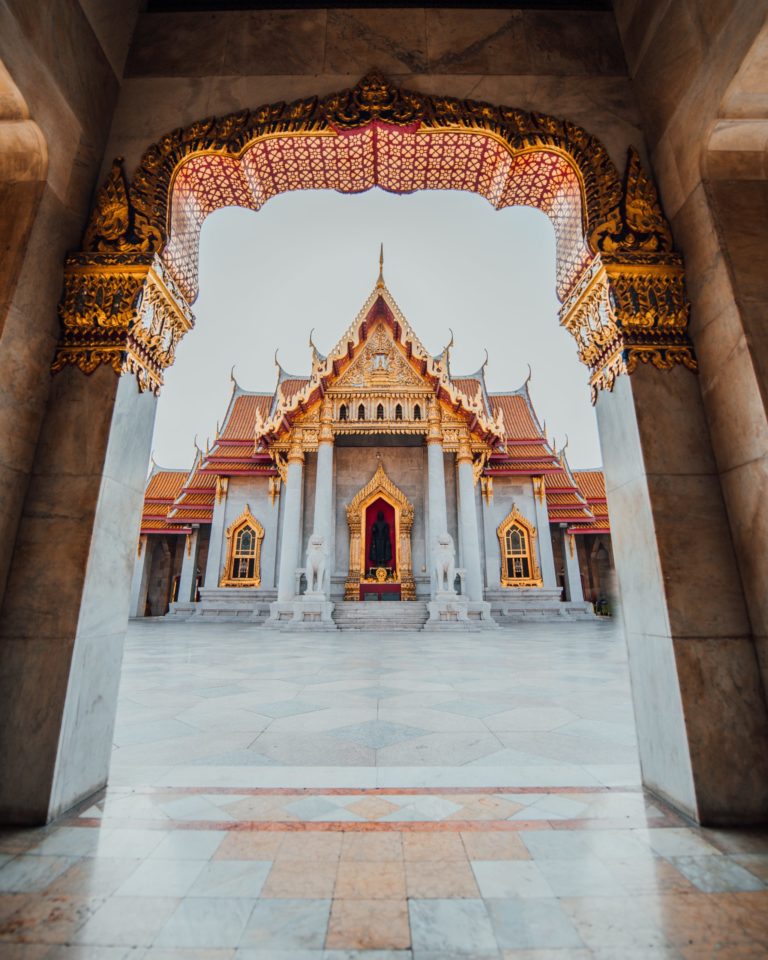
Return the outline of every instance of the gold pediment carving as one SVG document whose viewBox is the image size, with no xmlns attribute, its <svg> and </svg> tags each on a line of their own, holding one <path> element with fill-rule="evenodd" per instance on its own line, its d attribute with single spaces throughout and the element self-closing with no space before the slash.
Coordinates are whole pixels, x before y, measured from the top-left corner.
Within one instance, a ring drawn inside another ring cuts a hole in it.
<svg viewBox="0 0 768 960">
<path fill-rule="evenodd" d="M 333 384 L 333 389 L 350 391 L 359 390 L 392 390 L 425 385 L 425 380 L 416 373 L 403 355 L 400 349 L 395 343 L 388 329 L 383 323 L 379 323 L 365 343 L 360 352 L 348 368 Z"/>
</svg>

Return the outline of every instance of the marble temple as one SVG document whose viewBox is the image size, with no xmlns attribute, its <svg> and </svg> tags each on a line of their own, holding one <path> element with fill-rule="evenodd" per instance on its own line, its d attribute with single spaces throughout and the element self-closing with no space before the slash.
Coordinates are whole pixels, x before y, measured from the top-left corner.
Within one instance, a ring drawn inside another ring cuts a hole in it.
<svg viewBox="0 0 768 960">
<path fill-rule="evenodd" d="M 213 442 L 185 471 L 153 467 L 146 488 L 131 600 L 131 616 L 249 619 L 273 627 L 341 627 L 382 622 L 470 629 L 493 628 L 498 620 L 580 618 L 608 611 L 614 593 L 611 539 L 602 469 L 571 470 L 565 454 L 550 444 L 532 405 L 528 382 L 509 392 L 488 392 L 484 368 L 465 376 L 451 370 L 451 342 L 435 357 L 424 347 L 383 281 L 383 251 L 379 279 L 358 315 L 326 357 L 312 343 L 309 373 L 295 377 L 278 366 L 277 385 L 269 392 L 246 391 L 234 379 L 230 402 Z M 399 608 L 372 606 L 369 601 L 394 601 Z M 400 605 L 410 600 L 419 605 L 404 612 Z M 366 602 L 365 612 L 346 606 Z"/>
</svg>

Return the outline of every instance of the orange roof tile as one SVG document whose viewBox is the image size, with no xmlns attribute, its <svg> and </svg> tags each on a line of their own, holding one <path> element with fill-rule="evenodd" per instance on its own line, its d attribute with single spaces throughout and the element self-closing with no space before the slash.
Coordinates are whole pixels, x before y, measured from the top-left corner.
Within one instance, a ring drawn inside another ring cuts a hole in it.
<svg viewBox="0 0 768 960">
<path fill-rule="evenodd" d="M 287 403 L 297 394 L 303 390 L 309 384 L 309 378 L 291 378 L 283 381 L 279 384 L 278 389 L 282 394 Z"/>
<path fill-rule="evenodd" d="M 257 410 L 261 415 L 263 419 L 267 418 L 273 399 L 271 395 L 261 394 L 244 394 L 235 397 L 230 414 L 227 420 L 223 431 L 217 439 L 222 440 L 242 440 L 253 441 L 254 436 Z"/>
<path fill-rule="evenodd" d="M 211 519 L 211 509 L 207 508 L 187 507 L 183 505 L 174 507 L 172 513 L 169 517 L 169 522 L 173 523 L 199 521 L 206 521 Z"/>
<path fill-rule="evenodd" d="M 145 491 L 145 500 L 166 500 L 173 501 L 180 491 L 188 474 L 186 470 L 159 470 L 150 476 Z"/>
<path fill-rule="evenodd" d="M 451 378 L 452 384 L 469 398 L 472 399 L 480 392 L 481 386 L 479 380 L 472 378 Z"/>
<path fill-rule="evenodd" d="M 187 477 L 187 471 L 169 470 L 155 468 L 147 481 L 141 521 L 141 533 L 166 531 L 168 525 L 167 516 Z"/>
<path fill-rule="evenodd" d="M 210 493 L 184 493 L 182 498 L 179 498 L 176 502 L 176 506 L 196 506 L 203 505 L 207 506 L 213 503 L 215 493 L 212 489 Z"/>
<path fill-rule="evenodd" d="M 169 533 L 180 534 L 185 531 L 182 529 L 175 529 L 170 526 L 167 519 L 150 519 L 142 519 L 141 530 L 141 534 L 152 533 Z"/>
<path fill-rule="evenodd" d="M 606 498 L 605 484 L 605 480 L 603 472 L 598 470 L 574 470 L 573 473 L 579 488 L 581 492 L 588 500 L 593 499 L 602 500 Z"/>
<path fill-rule="evenodd" d="M 535 420 L 530 407 L 525 397 L 519 393 L 513 394 L 491 394 L 489 397 L 492 415 L 496 417 L 498 409 L 502 410 L 507 437 L 511 439 L 525 439 L 530 440 L 542 437 L 541 429 Z"/>
</svg>

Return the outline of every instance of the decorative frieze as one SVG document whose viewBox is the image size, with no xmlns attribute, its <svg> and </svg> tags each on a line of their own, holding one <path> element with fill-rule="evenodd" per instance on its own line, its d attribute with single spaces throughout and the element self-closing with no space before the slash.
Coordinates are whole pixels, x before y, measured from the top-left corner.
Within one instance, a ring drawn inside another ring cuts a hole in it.
<svg viewBox="0 0 768 960">
<path fill-rule="evenodd" d="M 163 382 L 163 371 L 173 363 L 178 342 L 194 324 L 193 315 L 159 257 L 153 254 L 130 255 L 106 253 L 80 253 L 69 256 L 65 264 L 64 292 L 59 305 L 62 333 L 52 368 L 54 373 L 71 364 L 90 375 L 100 364 L 108 364 L 119 374 L 135 374 L 140 390 L 158 392 Z"/>
<path fill-rule="evenodd" d="M 192 300 L 196 292 L 197 220 L 187 240 L 176 238 L 172 205 L 183 201 L 173 188 L 183 181 L 193 202 L 203 201 L 196 179 L 183 180 L 192 164 L 218 163 L 214 177 L 232 179 L 248 149 L 283 138 L 286 150 L 301 151 L 308 136 L 346 143 L 366 128 L 387 129 L 397 138 L 398 167 L 408 171 L 416 164 L 415 139 L 433 138 L 457 154 L 451 169 L 464 170 L 469 140 L 484 137 L 521 167 L 511 181 L 531 188 L 490 199 L 502 205 L 520 202 L 546 211 L 556 230 L 561 321 L 576 339 L 580 358 L 589 367 L 591 392 L 612 388 L 616 377 L 646 362 L 664 370 L 679 364 L 693 370 L 697 366 L 687 334 L 688 312 L 681 259 L 673 250 L 671 232 L 653 185 L 635 149 L 630 149 L 622 178 L 600 141 L 569 121 L 508 107 L 400 90 L 378 73 L 371 73 L 351 88 L 326 97 L 272 104 L 224 117 L 206 119 L 169 133 L 147 149 L 129 185 L 118 157 L 97 196 L 84 239 L 85 252 L 67 258 L 64 295 L 60 308 L 64 331 L 53 369 L 73 363 L 86 373 L 107 362 L 119 373 L 134 372 L 142 389 L 159 390 L 163 369 L 173 362 L 177 342 L 192 325 L 192 315 L 180 289 Z M 444 363 L 425 351 L 392 303 L 394 339 L 408 351 L 404 356 L 380 326 L 345 375 L 351 392 L 412 388 L 426 373 L 441 398 L 460 403 L 477 418 L 488 436 L 504 437 L 503 422 L 486 423 L 478 398 L 459 397 L 447 377 Z M 324 358 L 314 349 L 313 371 L 307 388 L 280 405 L 265 431 L 276 435 L 285 417 L 294 417 L 365 338 L 366 321 L 354 324 L 334 355 Z M 305 186 L 299 154 L 290 157 L 295 176 L 290 189 Z M 258 208 L 255 198 L 225 191 L 231 202 Z M 436 420 L 428 422 L 428 443 L 443 438 Z M 554 174 L 559 185 L 556 197 L 541 192 Z M 536 175 L 525 164 L 547 165 L 548 176 Z M 418 431 L 422 427 L 395 423 L 392 432 Z M 360 189 L 358 181 L 340 182 L 336 189 Z M 445 181 L 444 188 L 473 189 L 462 182 Z M 326 421 L 315 441 L 327 439 L 331 428 Z M 158 257 L 173 268 L 179 290 Z M 332 151 L 325 162 L 344 167 Z M 383 277 L 374 294 L 385 291 Z M 351 422 L 339 429 L 355 430 Z"/>
<path fill-rule="evenodd" d="M 639 362 L 649 363 L 662 370 L 681 364 L 696 371 L 697 365 L 687 331 L 689 307 L 684 291 L 682 263 L 671 253 L 663 263 L 648 256 L 619 261 L 606 257 L 597 258 L 581 283 L 561 308 L 561 322 L 576 340 L 579 358 L 590 370 L 590 384 L 593 403 L 601 389 L 612 390 L 618 375 L 633 372 Z"/>
</svg>

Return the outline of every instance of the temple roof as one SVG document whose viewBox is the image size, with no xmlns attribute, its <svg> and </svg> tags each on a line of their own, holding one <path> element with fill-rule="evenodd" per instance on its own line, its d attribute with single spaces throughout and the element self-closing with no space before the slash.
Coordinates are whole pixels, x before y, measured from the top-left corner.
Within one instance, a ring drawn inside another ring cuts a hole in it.
<svg viewBox="0 0 768 960">
<path fill-rule="evenodd" d="M 592 522 L 593 517 L 586 499 L 579 488 L 576 480 L 567 461 L 564 449 L 558 454 L 557 468 L 544 476 L 545 486 L 550 523 L 564 523 L 578 525 Z M 571 532 L 579 532 L 575 527 Z"/>
<path fill-rule="evenodd" d="M 208 524 L 212 519 L 217 479 L 215 474 L 207 473 L 202 469 L 204 456 L 198 448 L 191 470 L 187 472 L 182 486 L 168 515 L 169 525 Z"/>
<path fill-rule="evenodd" d="M 154 465 L 146 484 L 140 532 L 144 534 L 154 534 L 187 532 L 169 524 L 168 515 L 188 476 L 188 470 L 167 469 Z"/>
<path fill-rule="evenodd" d="M 285 445 L 295 423 L 303 424 L 313 415 L 316 430 L 318 404 L 329 391 L 336 396 L 355 395 L 364 358 L 369 367 L 380 349 L 387 349 L 397 373 L 387 390 L 415 391 L 417 397 L 435 396 L 442 402 L 445 416 L 465 421 L 480 457 L 476 464 L 486 476 L 543 476 L 551 523 L 566 523 L 570 532 L 600 532 L 609 530 L 604 481 L 601 470 L 571 471 L 563 451 L 555 452 L 536 413 L 529 390 L 530 374 L 517 390 L 489 393 L 485 381 L 487 358 L 477 372 L 454 376 L 449 367 L 454 334 L 438 356 L 432 356 L 416 335 L 387 288 L 381 272 L 378 281 L 354 321 L 327 355 L 320 354 L 310 336 L 311 370 L 309 377 L 287 373 L 275 358 L 278 374 L 273 392 L 245 391 L 232 376 L 233 386 L 225 416 L 209 449 L 197 451 L 190 471 L 153 469 L 146 488 L 142 533 L 187 533 L 193 524 L 211 523 L 219 479 L 236 476 L 274 476 L 279 472 L 274 444 L 279 440 Z M 373 420 L 364 424 L 376 430 Z"/>
<path fill-rule="evenodd" d="M 320 402 L 327 391 L 337 383 L 349 367 L 357 361 L 373 331 L 385 327 L 401 354 L 400 365 L 405 362 L 412 372 L 408 375 L 428 387 L 443 402 L 450 405 L 454 414 L 465 419 L 474 435 L 494 446 L 504 438 L 486 403 L 484 387 L 477 375 L 453 379 L 448 373 L 448 348 L 438 357 L 433 357 L 419 339 L 402 313 L 380 275 L 378 282 L 355 319 L 329 353 L 324 357 L 312 344 L 312 369 L 309 378 L 285 375 L 281 367 L 276 398 L 267 420 L 257 432 L 257 439 L 264 449 L 290 434 L 295 421 Z"/>
<path fill-rule="evenodd" d="M 589 509 L 594 519 L 585 527 L 581 525 L 568 532 L 581 533 L 610 533 L 610 524 L 605 486 L 605 480 L 603 471 L 598 469 L 573 470 L 573 475 L 581 493 L 588 503 Z"/>
<path fill-rule="evenodd" d="M 233 380 L 234 385 L 222 426 L 218 428 L 213 444 L 206 452 L 200 469 L 203 474 L 225 476 L 267 471 L 274 472 L 268 457 L 254 454 L 254 438 L 259 426 L 268 418 L 276 402 L 277 393 L 282 385 L 279 378 L 275 393 L 245 391 Z"/>
</svg>

